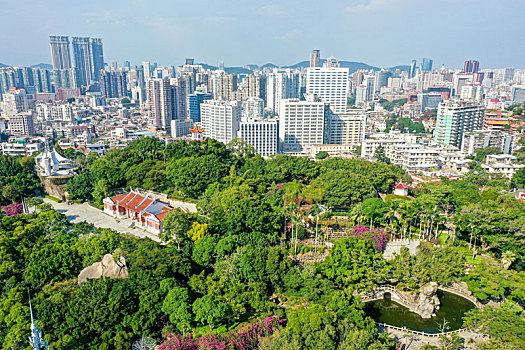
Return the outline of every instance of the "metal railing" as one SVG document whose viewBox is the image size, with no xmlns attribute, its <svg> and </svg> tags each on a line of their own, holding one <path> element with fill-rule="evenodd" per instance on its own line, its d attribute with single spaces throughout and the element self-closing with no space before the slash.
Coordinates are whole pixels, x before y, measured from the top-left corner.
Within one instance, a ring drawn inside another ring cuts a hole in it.
<svg viewBox="0 0 525 350">
<path fill-rule="evenodd" d="M 417 335 L 434 338 L 435 337 L 446 336 L 455 333 L 459 333 L 465 331 L 467 331 L 467 329 L 463 328 L 456 330 L 437 333 L 427 333 L 425 332 L 412 330 L 405 327 L 399 327 L 391 325 L 384 323 L 379 323 L 377 322 L 376 324 L 384 328 L 392 330 L 400 331 Z"/>
<path fill-rule="evenodd" d="M 458 295 L 470 301 L 477 307 L 481 309 L 483 309 L 483 304 L 481 304 L 476 297 L 475 297 L 467 291 L 458 288 L 454 288 L 443 286 L 438 286 L 438 289 L 457 295 Z"/>
</svg>

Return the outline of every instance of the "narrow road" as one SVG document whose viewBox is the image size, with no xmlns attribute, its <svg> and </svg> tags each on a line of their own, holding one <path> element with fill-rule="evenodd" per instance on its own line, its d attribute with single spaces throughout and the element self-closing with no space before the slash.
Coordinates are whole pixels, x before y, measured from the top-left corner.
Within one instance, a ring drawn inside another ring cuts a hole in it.
<svg viewBox="0 0 525 350">
<path fill-rule="evenodd" d="M 139 228 L 134 227 L 135 222 L 129 219 L 123 220 L 118 220 L 106 214 L 102 211 L 91 206 L 87 203 L 66 205 L 66 203 L 60 203 L 44 198 L 44 202 L 50 204 L 57 211 L 66 215 L 68 222 L 77 223 L 84 221 L 94 225 L 96 228 L 109 228 L 121 233 L 128 233 L 141 238 L 149 238 L 160 243 L 160 238 L 156 235 Z"/>
</svg>

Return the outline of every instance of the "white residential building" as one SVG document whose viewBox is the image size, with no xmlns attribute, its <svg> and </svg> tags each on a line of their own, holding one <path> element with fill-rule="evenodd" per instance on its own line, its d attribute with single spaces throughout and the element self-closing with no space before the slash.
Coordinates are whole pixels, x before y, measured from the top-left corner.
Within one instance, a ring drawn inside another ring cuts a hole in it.
<svg viewBox="0 0 525 350">
<path fill-rule="evenodd" d="M 401 166 L 406 169 L 411 171 L 420 170 L 426 170 L 430 168 L 439 168 L 438 158 L 442 150 L 437 147 L 431 147 L 415 142 L 409 138 L 382 138 L 378 139 L 365 139 L 361 145 L 361 157 L 365 159 L 374 160 L 377 148 L 382 146 L 385 156 L 389 158 L 392 164 Z"/>
<path fill-rule="evenodd" d="M 355 102 L 356 106 L 360 106 L 366 103 L 367 101 L 367 86 L 363 84 L 362 85 L 358 85 L 356 88 L 356 98 Z"/>
<path fill-rule="evenodd" d="M 237 137 L 242 114 L 242 107 L 240 101 L 217 100 L 206 100 L 201 105 L 201 125 L 204 130 L 204 136 L 208 138 L 212 138 L 224 143 L 228 143 Z"/>
<path fill-rule="evenodd" d="M 51 120 L 56 121 L 61 121 L 69 123 L 73 122 L 74 118 L 73 110 L 71 106 L 67 104 L 60 105 L 40 104 L 36 106 L 36 111 L 37 119 L 41 121 Z"/>
<path fill-rule="evenodd" d="M 30 112 L 30 107 L 28 98 L 25 88 L 11 87 L 7 93 L 3 94 L 2 99 L 3 99 L 2 108 L 2 113 L 8 116 L 20 113 Z"/>
<path fill-rule="evenodd" d="M 31 156 L 41 151 L 45 148 L 45 138 L 36 138 L 32 139 L 26 138 L 28 139 L 16 139 L 1 143 L 2 154 L 6 155 L 17 156 Z"/>
<path fill-rule="evenodd" d="M 462 146 L 462 151 L 469 155 L 473 155 L 477 149 L 492 147 L 499 148 L 503 154 L 511 154 L 514 138 L 513 134 L 510 134 L 495 130 L 477 130 L 472 132 L 468 132 L 463 135 Z"/>
<path fill-rule="evenodd" d="M 507 177 L 507 178 L 511 179 L 515 172 L 525 167 L 525 164 L 515 164 L 516 157 L 511 155 L 487 155 L 486 158 L 485 163 L 480 165 L 489 173 L 500 173 Z"/>
<path fill-rule="evenodd" d="M 233 99 L 233 94 L 236 89 L 237 91 L 237 76 L 233 74 L 228 74 L 221 70 L 215 71 L 211 78 L 212 92 L 215 99 L 223 98 L 228 100 Z"/>
<path fill-rule="evenodd" d="M 278 114 L 280 110 L 280 101 L 283 99 L 290 99 L 299 98 L 299 90 L 300 84 L 299 73 L 290 69 L 282 70 L 275 69 L 270 73 L 268 75 L 266 81 L 266 106 L 276 114 Z"/>
<path fill-rule="evenodd" d="M 245 142 L 254 147 L 258 154 L 262 156 L 270 156 L 278 153 L 279 133 L 279 124 L 278 120 L 246 118 L 243 118 L 240 124 L 240 128 L 238 132 L 238 137 L 243 139 Z"/>
<path fill-rule="evenodd" d="M 474 101 L 481 102 L 483 99 L 483 88 L 481 84 L 479 83 L 467 83 L 461 87 L 461 99 L 469 100 Z"/>
<path fill-rule="evenodd" d="M 322 101 L 316 96 L 308 95 L 306 101 L 301 101 L 298 99 L 292 99 L 282 100 L 280 104 L 279 125 L 280 151 L 284 153 L 294 153 L 307 152 L 311 145 L 325 143 L 327 128 L 327 119 L 329 115 L 329 111 L 328 104 Z"/>
<path fill-rule="evenodd" d="M 171 121 L 171 125 L 170 132 L 172 137 L 175 138 L 180 138 L 184 136 L 186 136 L 190 134 L 190 128 L 193 128 L 195 123 L 193 120 L 189 119 L 174 119 L 172 120 Z"/>
<path fill-rule="evenodd" d="M 354 156 L 357 147 L 356 145 L 342 144 L 320 144 L 318 145 L 312 145 L 310 152 L 310 157 L 313 158 L 320 152 L 327 152 L 330 157 L 350 157 Z"/>
<path fill-rule="evenodd" d="M 264 100 L 260 98 L 256 97 L 249 97 L 249 98 L 242 102 L 243 110 L 242 114 L 244 119 L 245 118 L 253 118 L 257 119 L 265 117 L 264 116 Z"/>
<path fill-rule="evenodd" d="M 149 125 L 155 128 L 166 130 L 170 128 L 171 119 L 173 119 L 172 96 L 170 84 L 168 80 L 160 79 L 151 79 L 147 81 L 147 103 L 149 111 Z"/>
<path fill-rule="evenodd" d="M 482 128 L 485 110 L 483 106 L 475 103 L 464 101 L 451 100 L 441 103 L 438 108 L 436 126 L 434 133 L 434 140 L 447 146 L 451 145 L 460 148 L 464 133 L 478 130 Z"/>
<path fill-rule="evenodd" d="M 306 69 L 306 94 L 315 94 L 324 102 L 328 103 L 330 105 L 330 109 L 335 113 L 346 113 L 347 107 L 347 99 L 349 91 L 349 68 L 340 68 L 330 67 L 324 68 L 315 67 Z"/>
<path fill-rule="evenodd" d="M 23 136 L 30 136 L 35 134 L 34 121 L 32 112 L 27 112 L 23 113 L 18 113 L 10 116 L 8 123 L 9 127 L 9 131 L 12 135 Z"/>
</svg>

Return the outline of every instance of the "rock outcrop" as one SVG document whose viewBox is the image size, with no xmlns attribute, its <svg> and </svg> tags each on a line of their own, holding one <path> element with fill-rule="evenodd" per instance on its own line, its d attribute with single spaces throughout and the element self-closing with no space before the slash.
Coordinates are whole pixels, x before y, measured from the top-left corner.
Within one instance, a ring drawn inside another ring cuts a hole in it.
<svg viewBox="0 0 525 350">
<path fill-rule="evenodd" d="M 87 279 L 103 278 L 107 277 L 112 278 L 128 278 L 128 273 L 125 258 L 121 256 L 116 262 L 111 254 L 105 254 L 101 262 L 97 262 L 83 269 L 78 276 L 78 284 L 86 283 Z"/>
<path fill-rule="evenodd" d="M 423 318 L 430 318 L 434 315 L 436 310 L 439 309 L 440 301 L 436 294 L 438 289 L 438 284 L 435 282 L 431 282 L 421 288 L 417 302 L 417 303 L 412 311 L 419 314 Z"/>
</svg>

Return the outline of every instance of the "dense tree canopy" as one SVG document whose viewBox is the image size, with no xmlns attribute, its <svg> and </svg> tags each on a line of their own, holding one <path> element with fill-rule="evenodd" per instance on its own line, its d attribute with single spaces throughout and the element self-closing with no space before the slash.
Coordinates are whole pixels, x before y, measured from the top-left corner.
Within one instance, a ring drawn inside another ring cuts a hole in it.
<svg viewBox="0 0 525 350">
<path fill-rule="evenodd" d="M 256 156 L 240 142 L 227 145 L 214 141 L 165 143 L 155 138 L 143 138 L 124 149 L 111 151 L 103 158 L 72 155 L 80 165 L 79 174 L 66 184 L 70 197 L 100 204 L 103 198 L 129 186 L 163 192 L 172 197 L 196 200 L 198 213 L 188 214 L 176 209 L 164 217 L 163 244 L 93 227 L 87 223 L 72 224 L 44 203 L 32 215 L 0 216 L 0 342 L 4 349 L 26 348 L 29 331 L 27 289 L 31 292 L 37 323 L 54 349 L 129 349 L 133 341 L 143 335 L 160 340 L 167 334 L 226 334 L 273 315 L 286 319 L 286 326 L 267 334 L 260 345 L 272 349 L 393 349 L 394 342 L 379 333 L 353 293 L 387 282 L 401 289 L 416 291 L 431 280 L 443 284 L 463 280 L 480 301 L 513 302 L 513 308 L 485 309 L 486 314 L 471 314 L 467 325 L 493 332 L 497 344 L 521 344 L 523 336 L 499 332 L 499 319 L 508 316 L 515 328 L 521 327 L 525 293 L 524 260 L 525 204 L 502 191 L 506 185 L 481 173 L 471 172 L 461 180 L 415 185 L 408 198 L 391 194 L 395 182 L 410 180 L 401 168 L 380 162 L 334 158 L 318 160 L 280 155 L 266 159 Z M 30 159 L 0 157 L 2 200 L 6 205 L 21 192 L 30 194 L 36 181 Z M 98 261 L 107 253 L 127 259 L 128 279 L 91 279 L 79 286 L 76 278 L 82 269 Z M 381 254 L 387 238 L 425 239 L 415 252 L 404 249 L 389 262 Z M 342 238 L 329 238 L 328 228 L 342 233 Z"/>
<path fill-rule="evenodd" d="M 0 205 L 12 203 L 20 203 L 23 197 L 26 197 L 34 195 L 36 191 L 40 190 L 41 186 L 36 175 L 34 167 L 34 159 L 30 157 L 16 157 L 0 154 Z"/>
</svg>

